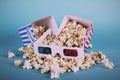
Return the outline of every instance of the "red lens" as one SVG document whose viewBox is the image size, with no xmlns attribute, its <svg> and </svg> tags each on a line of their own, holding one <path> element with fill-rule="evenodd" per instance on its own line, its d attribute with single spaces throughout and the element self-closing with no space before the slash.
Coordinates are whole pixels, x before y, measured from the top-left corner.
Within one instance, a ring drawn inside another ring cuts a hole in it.
<svg viewBox="0 0 120 80">
<path fill-rule="evenodd" d="M 78 55 L 78 54 L 77 50 L 73 49 L 64 49 L 63 52 L 65 56 L 77 57 Z"/>
</svg>

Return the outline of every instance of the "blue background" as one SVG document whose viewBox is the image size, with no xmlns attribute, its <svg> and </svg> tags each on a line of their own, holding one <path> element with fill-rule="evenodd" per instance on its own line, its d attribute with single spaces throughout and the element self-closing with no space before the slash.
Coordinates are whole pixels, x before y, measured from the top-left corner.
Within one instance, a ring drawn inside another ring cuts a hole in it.
<svg viewBox="0 0 120 80">
<path fill-rule="evenodd" d="M 65 80 L 120 80 L 120 0 L 0 0 L 0 80 L 44 80 L 42 79 L 50 80 L 49 76 L 51 75 L 49 73 L 43 74 L 41 74 L 39 70 L 25 70 L 21 68 L 23 67 L 17 68 L 13 65 L 13 61 L 16 59 L 21 59 L 21 55 L 17 50 L 17 48 L 21 47 L 23 45 L 17 30 L 20 27 L 38 19 L 48 16 L 54 16 L 58 25 L 59 26 L 64 16 L 65 15 L 70 14 L 68 15 L 78 16 L 84 18 L 90 19 L 93 23 L 94 29 L 94 34 L 92 38 L 91 43 L 93 44 L 93 48 L 88 50 L 89 51 L 101 51 L 109 57 L 111 61 L 113 61 L 115 65 L 115 68 L 111 70 L 105 68 L 102 64 L 94 66 L 88 70 L 82 70 L 76 73 L 66 73 L 62 75 L 60 79 Z M 12 50 L 16 55 L 17 57 L 10 59 L 7 58 L 7 54 L 8 50 Z"/>
</svg>

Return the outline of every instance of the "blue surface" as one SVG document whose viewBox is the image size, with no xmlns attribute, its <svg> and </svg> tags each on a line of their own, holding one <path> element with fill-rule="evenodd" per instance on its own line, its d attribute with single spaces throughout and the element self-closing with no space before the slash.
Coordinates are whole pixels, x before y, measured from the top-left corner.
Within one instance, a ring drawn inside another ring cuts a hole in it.
<svg viewBox="0 0 120 80">
<path fill-rule="evenodd" d="M 17 68 L 13 65 L 13 61 L 16 59 L 21 59 L 21 54 L 16 49 L 22 46 L 22 42 L 19 35 L 17 30 L 18 28 L 38 19 L 47 16 L 51 15 L 54 16 L 58 25 L 59 26 L 64 16 L 64 15 L 68 14 L 70 15 L 77 16 L 85 18 L 92 20 L 94 28 L 94 35 L 93 35 L 91 43 L 93 44 L 93 48 L 87 51 L 95 50 L 93 51 L 101 51 L 109 57 L 111 61 L 113 61 L 115 65 L 115 68 L 111 70 L 107 69 L 102 65 L 97 65 L 93 67 L 88 70 L 83 70 L 76 73 L 65 73 L 65 74 L 61 76 L 60 80 L 120 80 L 120 4 L 119 6 L 120 0 L 89 0 L 91 1 L 85 0 L 36 0 L 0 0 L 0 80 L 44 80 L 42 79 L 50 80 L 49 76 L 51 75 L 49 73 L 43 74 L 41 74 L 39 70 L 25 70 L 21 68 L 23 67 Z M 10 59 L 7 58 L 7 54 L 8 50 L 12 50 L 16 53 L 17 57 Z"/>
</svg>

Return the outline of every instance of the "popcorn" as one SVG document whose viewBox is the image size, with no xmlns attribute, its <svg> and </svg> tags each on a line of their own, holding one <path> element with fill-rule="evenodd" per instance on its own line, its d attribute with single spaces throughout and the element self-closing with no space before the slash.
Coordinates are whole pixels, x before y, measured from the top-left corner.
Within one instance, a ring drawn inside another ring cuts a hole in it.
<svg viewBox="0 0 120 80">
<path fill-rule="evenodd" d="M 14 63 L 15 66 L 18 67 L 22 64 L 22 61 L 20 60 L 15 60 Z"/>
<path fill-rule="evenodd" d="M 94 65 L 99 63 L 103 63 L 104 64 L 106 68 L 113 69 L 114 65 L 113 63 L 109 61 L 109 60 L 106 56 L 106 55 L 99 51 L 98 53 L 96 52 L 91 51 L 90 53 L 86 53 L 85 52 L 84 57 L 83 59 L 79 58 L 64 58 L 59 55 L 60 54 L 55 54 L 54 56 L 49 54 L 50 55 L 44 56 L 46 55 L 41 55 L 35 54 L 37 55 L 33 56 L 34 54 L 34 52 L 31 46 L 24 48 L 20 51 L 24 52 L 23 55 L 25 54 L 28 58 L 28 60 L 25 60 L 23 67 L 24 68 L 28 70 L 31 69 L 41 69 L 41 73 L 45 73 L 50 71 L 51 75 L 50 77 L 51 79 L 56 78 L 60 78 L 60 74 L 62 74 L 66 72 L 78 72 L 80 70 L 84 70 L 88 69 Z M 17 60 L 13 63 L 17 66 L 21 65 L 22 63 L 21 61 Z M 29 55 L 27 54 L 25 53 L 29 53 Z M 33 57 L 30 57 L 31 56 Z"/>
<path fill-rule="evenodd" d="M 32 64 L 31 66 L 30 60 L 26 60 L 24 63 L 23 68 L 28 70 L 31 69 L 32 69 Z"/>
<path fill-rule="evenodd" d="M 54 60 L 52 65 L 50 66 L 51 70 L 51 78 L 60 78 L 60 69 L 59 71 L 60 68 L 58 63 Z"/>
<path fill-rule="evenodd" d="M 41 44 L 48 45 L 52 43 L 54 38 L 56 37 L 52 35 L 47 35 L 47 37 L 45 38 Z"/>
<path fill-rule="evenodd" d="M 51 78 L 60 78 L 60 74 L 62 74 L 65 72 L 78 72 L 79 70 L 88 69 L 94 65 L 102 63 L 106 68 L 113 69 L 114 65 L 112 62 L 110 62 L 106 55 L 99 51 L 100 52 L 95 52 L 91 51 L 90 53 L 85 53 L 83 58 L 82 59 L 77 57 L 72 58 L 65 58 L 58 54 L 61 54 L 56 52 L 54 56 L 53 54 L 47 55 L 42 54 L 44 55 L 35 54 L 35 53 L 32 46 L 28 46 L 26 47 L 25 48 L 23 47 L 19 48 L 18 50 L 23 53 L 23 58 L 27 58 L 29 60 L 25 60 L 23 67 L 23 68 L 28 70 L 31 69 L 41 69 L 41 73 L 45 73 L 50 71 L 51 75 Z M 38 43 L 42 44 L 43 45 L 52 45 L 59 46 L 64 47 L 62 46 L 69 47 L 84 47 L 85 49 L 89 47 L 90 48 L 92 48 L 92 44 L 89 44 L 89 42 L 91 38 L 93 31 L 92 25 L 91 22 L 87 21 L 84 22 L 84 19 L 77 18 L 70 16 L 68 16 L 64 18 L 66 22 L 69 21 L 68 23 L 62 23 L 62 29 L 61 28 L 59 34 L 56 35 L 57 30 L 56 25 L 53 18 L 50 18 L 50 22 L 48 18 L 44 18 L 45 20 L 33 22 L 32 25 L 33 31 L 30 33 L 35 33 L 35 36 L 36 38 L 32 38 L 35 40 L 41 37 L 47 29 L 47 28 L 51 28 L 53 30 L 52 33 L 52 34 L 47 35 L 47 36 L 42 42 L 34 43 L 38 45 Z M 19 66 L 23 63 L 22 62 L 21 60 L 15 60 L 14 63 L 14 65 L 18 67 Z M 15 56 L 13 52 L 8 52 L 8 58 Z M 20 33 L 24 32 L 22 31 L 20 30 Z M 32 37 L 34 37 L 34 35 L 34 34 L 30 34 L 33 35 Z M 48 25 L 46 26 L 43 25 L 43 24 Z M 31 27 L 31 24 L 28 26 Z M 64 24 L 66 25 L 63 26 L 63 24 Z M 50 31 L 47 32 L 51 33 Z M 52 24 L 49 23 L 53 22 L 52 23 Z M 42 24 L 42 25 L 40 25 L 38 24 Z M 55 35 L 57 36 L 54 36 Z"/>
<path fill-rule="evenodd" d="M 80 24 L 75 21 L 71 21 L 69 22 L 68 22 L 57 37 L 50 35 L 49 35 L 45 38 L 41 44 L 48 45 L 56 45 L 60 46 L 75 47 L 80 47 L 83 42 L 84 39 L 86 35 L 86 28 L 84 27 Z"/>
<path fill-rule="evenodd" d="M 112 62 L 106 62 L 105 65 L 106 68 L 113 69 L 114 65 Z"/>
<path fill-rule="evenodd" d="M 89 48 L 92 48 L 92 44 L 89 44 Z"/>
<path fill-rule="evenodd" d="M 43 64 L 43 66 L 41 70 L 41 73 L 44 73 L 50 71 L 50 68 L 48 62 L 45 62 L 45 64 Z"/>
<path fill-rule="evenodd" d="M 19 48 L 19 51 L 23 53 L 23 58 L 32 58 L 36 56 L 36 54 L 35 54 L 32 46 L 28 46 L 25 48 Z"/>
<path fill-rule="evenodd" d="M 8 58 L 16 57 L 15 56 L 15 54 L 13 52 L 9 51 L 8 52 Z"/>
<path fill-rule="evenodd" d="M 24 47 L 21 47 L 17 49 L 21 52 L 24 52 Z"/>
<path fill-rule="evenodd" d="M 37 39 L 41 37 L 41 35 L 48 29 L 44 26 L 33 26 L 33 30 L 35 34 Z"/>
<path fill-rule="evenodd" d="M 75 66 L 77 67 L 74 66 L 72 69 L 73 72 L 78 72 L 79 71 L 79 67 Z"/>
</svg>

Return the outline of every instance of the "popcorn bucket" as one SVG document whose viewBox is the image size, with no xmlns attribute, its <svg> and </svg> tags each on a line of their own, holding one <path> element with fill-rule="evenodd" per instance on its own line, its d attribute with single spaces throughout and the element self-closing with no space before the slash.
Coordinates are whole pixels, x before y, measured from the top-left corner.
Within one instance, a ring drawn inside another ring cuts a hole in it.
<svg viewBox="0 0 120 80">
<path fill-rule="evenodd" d="M 19 28 L 18 30 L 23 43 L 25 47 L 29 45 L 33 46 L 34 42 L 40 38 L 44 33 L 45 32 L 47 31 L 47 29 L 52 29 L 52 31 L 53 29 L 52 34 L 56 34 L 56 33 L 58 29 L 57 25 L 53 16 L 50 16 L 43 18 L 39 20 L 33 22 L 29 24 Z M 44 28 L 41 26 L 45 26 L 45 28 L 46 30 L 42 31 L 44 29 L 37 31 L 36 27 L 37 28 L 41 28 L 39 29 Z"/>
<path fill-rule="evenodd" d="M 66 16 L 65 16 L 62 22 L 56 35 L 57 36 L 58 36 L 67 23 L 72 20 L 73 21 L 77 21 L 77 23 L 81 23 L 79 24 L 84 25 L 82 26 L 86 28 L 86 34 L 84 39 L 82 43 L 82 44 L 81 48 L 83 45 L 84 49 L 87 49 L 89 46 L 91 38 L 93 34 L 93 29 L 92 22 L 88 20 L 81 18 L 73 16 L 68 15 Z"/>
</svg>

